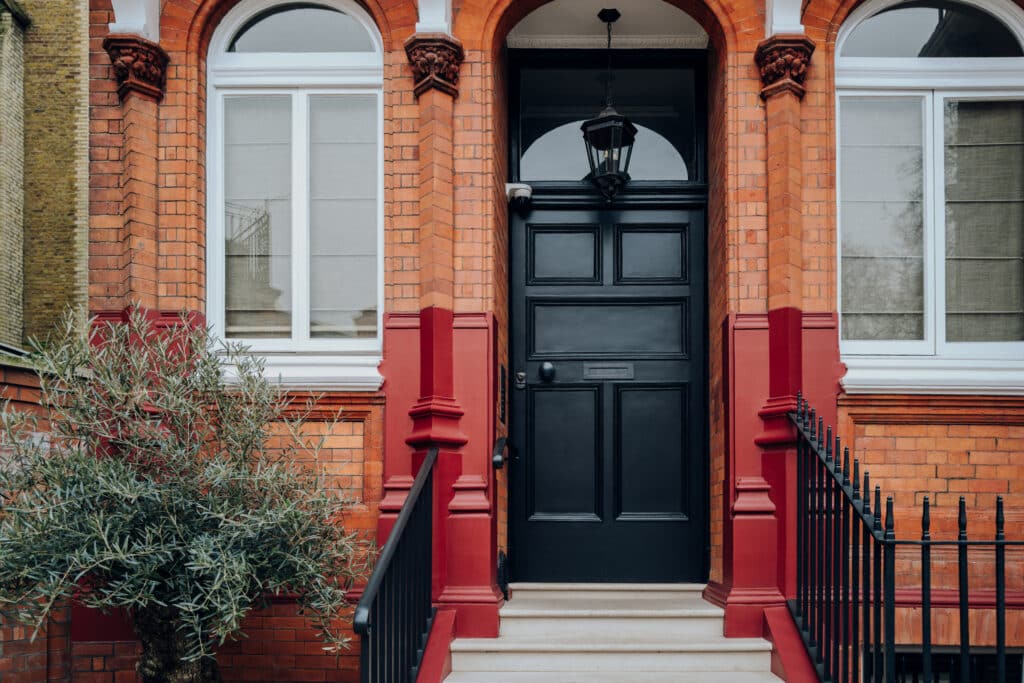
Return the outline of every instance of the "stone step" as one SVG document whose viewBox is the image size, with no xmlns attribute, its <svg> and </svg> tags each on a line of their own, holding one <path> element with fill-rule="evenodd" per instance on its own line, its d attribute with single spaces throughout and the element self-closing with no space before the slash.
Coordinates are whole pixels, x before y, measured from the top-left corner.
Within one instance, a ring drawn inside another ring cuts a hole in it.
<svg viewBox="0 0 1024 683">
<path fill-rule="evenodd" d="M 706 584 L 680 583 L 651 583 L 645 584 L 627 583 L 536 583 L 514 582 L 509 585 L 511 599 L 533 598 L 546 599 L 556 595 L 565 599 L 586 601 L 596 599 L 601 596 L 617 595 L 624 599 L 644 599 L 653 601 L 668 599 L 699 599 Z"/>
<path fill-rule="evenodd" d="M 697 638 L 709 639 L 722 635 L 723 625 L 721 611 L 712 610 L 682 609 L 614 610 L 592 609 L 568 610 L 511 608 L 501 610 L 500 637 L 544 637 L 569 642 L 615 641 L 627 633 L 631 639 L 663 642 Z"/>
<path fill-rule="evenodd" d="M 569 643 L 553 641 L 549 638 L 456 639 L 452 644 L 452 667 L 454 672 L 579 672 L 583 671 L 606 672 L 767 672 L 770 668 L 770 645 L 762 639 L 721 639 L 707 641 L 667 642 L 652 643 L 632 638 L 629 633 L 620 630 L 618 642 Z"/>
<path fill-rule="evenodd" d="M 780 683 L 781 679 L 770 673 L 764 672 L 719 672 L 697 671 L 662 672 L 592 672 L 588 671 L 574 672 L 531 672 L 454 672 L 445 679 L 444 683 Z"/>
</svg>

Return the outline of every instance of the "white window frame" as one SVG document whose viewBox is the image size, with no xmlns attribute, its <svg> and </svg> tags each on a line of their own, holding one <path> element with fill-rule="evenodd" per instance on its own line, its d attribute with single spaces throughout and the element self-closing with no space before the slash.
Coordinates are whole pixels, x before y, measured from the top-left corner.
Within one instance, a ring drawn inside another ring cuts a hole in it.
<svg viewBox="0 0 1024 683">
<path fill-rule="evenodd" d="M 210 44 L 207 74 L 207 318 L 215 333 L 225 338 L 225 293 L 224 156 L 223 141 L 225 97 L 249 95 L 288 95 L 292 106 L 291 200 L 293 221 L 291 239 L 292 339 L 231 338 L 266 357 L 266 375 L 288 387 L 362 391 L 378 390 L 383 380 L 377 368 L 382 358 L 384 291 L 384 230 L 383 51 L 378 29 L 365 11 L 352 0 L 317 0 L 317 4 L 343 12 L 361 23 L 373 40 L 374 52 L 304 53 L 228 53 L 231 40 L 253 18 L 273 8 L 290 4 L 287 0 L 246 0 L 233 7 L 216 28 Z M 373 339 L 309 338 L 310 286 L 308 203 L 309 153 L 309 100 L 313 95 L 375 95 L 377 100 L 378 132 L 377 214 L 376 241 L 377 333 Z"/>
<path fill-rule="evenodd" d="M 861 22 L 884 9 L 900 4 L 904 0 L 883 0 L 863 4 L 851 14 L 838 35 L 836 46 L 836 106 L 837 173 L 841 169 L 840 102 L 843 96 L 922 96 L 923 105 L 924 297 L 924 341 L 843 340 L 840 326 L 840 353 L 847 370 L 841 384 L 848 393 L 1024 394 L 1024 342 L 947 342 L 945 314 L 945 206 L 943 112 L 947 100 L 1024 100 L 1024 58 L 842 58 L 841 54 L 845 40 Z M 1006 0 L 959 0 L 999 19 L 1024 46 L 1024 18 L 1020 9 Z M 842 319 L 842 237 L 841 211 L 837 209 L 837 311 Z M 837 207 L 841 209 L 841 182 L 836 183 Z"/>
</svg>

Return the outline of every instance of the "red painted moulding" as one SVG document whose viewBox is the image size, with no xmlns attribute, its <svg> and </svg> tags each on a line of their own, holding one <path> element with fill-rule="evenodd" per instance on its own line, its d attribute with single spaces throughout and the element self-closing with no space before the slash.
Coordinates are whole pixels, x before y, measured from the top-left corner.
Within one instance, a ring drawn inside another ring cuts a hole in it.
<svg viewBox="0 0 1024 683">
<path fill-rule="evenodd" d="M 765 624 L 764 637 L 772 643 L 771 671 L 789 683 L 817 683 L 818 677 L 788 608 L 779 606 L 766 609 L 764 614 Z"/>
<path fill-rule="evenodd" d="M 723 321 L 723 361 L 725 425 L 725 471 L 722 501 L 723 529 L 723 581 L 709 583 L 704 597 L 726 608 L 726 636 L 761 636 L 764 611 L 769 605 L 781 605 L 785 595 L 795 590 L 795 504 L 794 500 L 795 470 L 793 458 L 786 457 L 786 446 L 792 443 L 793 433 L 786 416 L 798 389 L 820 409 L 826 421 L 835 424 L 838 379 L 842 372 L 838 351 L 836 316 L 832 313 L 802 313 L 798 319 L 794 308 L 777 311 L 774 322 L 791 327 L 798 320 L 801 327 L 799 371 L 792 352 L 776 343 L 774 357 L 769 334 L 771 314 L 733 314 Z M 800 386 L 777 382 L 773 389 L 794 392 L 792 400 L 764 401 L 773 392 L 770 375 L 774 363 L 792 378 L 802 377 Z M 774 421 L 771 430 L 765 420 L 766 414 Z"/>
<path fill-rule="evenodd" d="M 434 308 L 419 314 L 390 314 L 385 317 L 385 355 L 381 370 L 385 378 L 386 413 L 385 417 L 384 494 L 378 526 L 378 543 L 384 543 L 412 483 L 414 452 L 436 442 L 441 446 L 435 478 L 441 494 L 435 497 L 435 567 L 434 598 L 440 607 L 457 609 L 456 627 L 459 636 L 496 637 L 501 596 L 495 585 L 497 542 L 493 476 L 489 454 L 494 435 L 494 351 L 495 321 L 490 313 L 455 313 Z M 460 406 L 470 406 L 464 415 Z"/>
<path fill-rule="evenodd" d="M 443 609 L 436 612 L 424 654 L 417 675 L 416 683 L 441 683 L 451 671 L 451 662 L 450 645 L 455 636 L 456 611 L 449 609 Z"/>
</svg>

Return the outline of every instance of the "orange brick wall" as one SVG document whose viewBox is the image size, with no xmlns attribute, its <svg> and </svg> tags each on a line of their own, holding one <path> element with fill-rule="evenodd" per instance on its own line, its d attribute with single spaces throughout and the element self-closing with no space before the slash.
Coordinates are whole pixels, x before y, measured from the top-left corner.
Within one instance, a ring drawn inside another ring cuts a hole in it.
<svg viewBox="0 0 1024 683">
<path fill-rule="evenodd" d="M 931 504 L 931 536 L 935 539 L 956 539 L 959 498 L 963 497 L 968 510 L 968 537 L 977 540 L 994 538 L 996 497 L 1003 496 L 1005 508 L 1005 534 L 1009 539 L 1024 539 L 1024 397 L 981 397 L 855 396 L 839 398 L 839 423 L 852 453 L 871 474 L 872 487 L 880 485 L 883 497 L 893 496 L 897 538 L 921 538 L 921 504 L 927 495 Z M 932 555 L 933 600 L 954 601 L 958 580 L 955 548 L 936 548 Z M 985 547 L 970 551 L 969 583 L 972 596 L 991 596 L 994 586 L 994 550 Z M 909 591 L 912 597 L 920 591 L 921 561 L 917 550 L 901 548 L 897 553 L 898 591 Z M 958 625 L 955 605 L 936 610 L 933 616 L 935 643 L 958 644 Z M 1024 598 L 1024 552 L 1011 548 L 1007 550 L 1006 581 L 1009 594 Z M 972 644 L 994 644 L 994 610 L 971 609 Z M 910 643 L 920 631 L 920 611 L 903 607 L 898 614 L 898 639 Z M 1008 617 L 1008 644 L 1024 646 L 1024 612 L 1011 610 Z"/>
</svg>

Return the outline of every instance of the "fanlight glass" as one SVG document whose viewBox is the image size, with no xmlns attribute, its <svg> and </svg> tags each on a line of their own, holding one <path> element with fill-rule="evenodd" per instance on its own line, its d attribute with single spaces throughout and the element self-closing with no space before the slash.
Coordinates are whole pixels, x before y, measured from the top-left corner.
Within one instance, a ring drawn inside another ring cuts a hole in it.
<svg viewBox="0 0 1024 683">
<path fill-rule="evenodd" d="M 998 19 L 980 9 L 966 4 L 936 0 L 900 4 L 878 13 L 859 24 L 843 44 L 841 57 L 929 58 L 944 57 L 982 58 L 989 57 L 1015 57 L 1024 56 L 1020 43 L 1010 30 Z"/>
<path fill-rule="evenodd" d="M 240 53 L 311 53 L 372 52 L 376 50 L 373 40 L 363 25 L 355 18 L 338 10 L 313 4 L 293 4 L 276 7 L 254 18 L 239 30 L 229 45 L 228 51 Z"/>
</svg>

